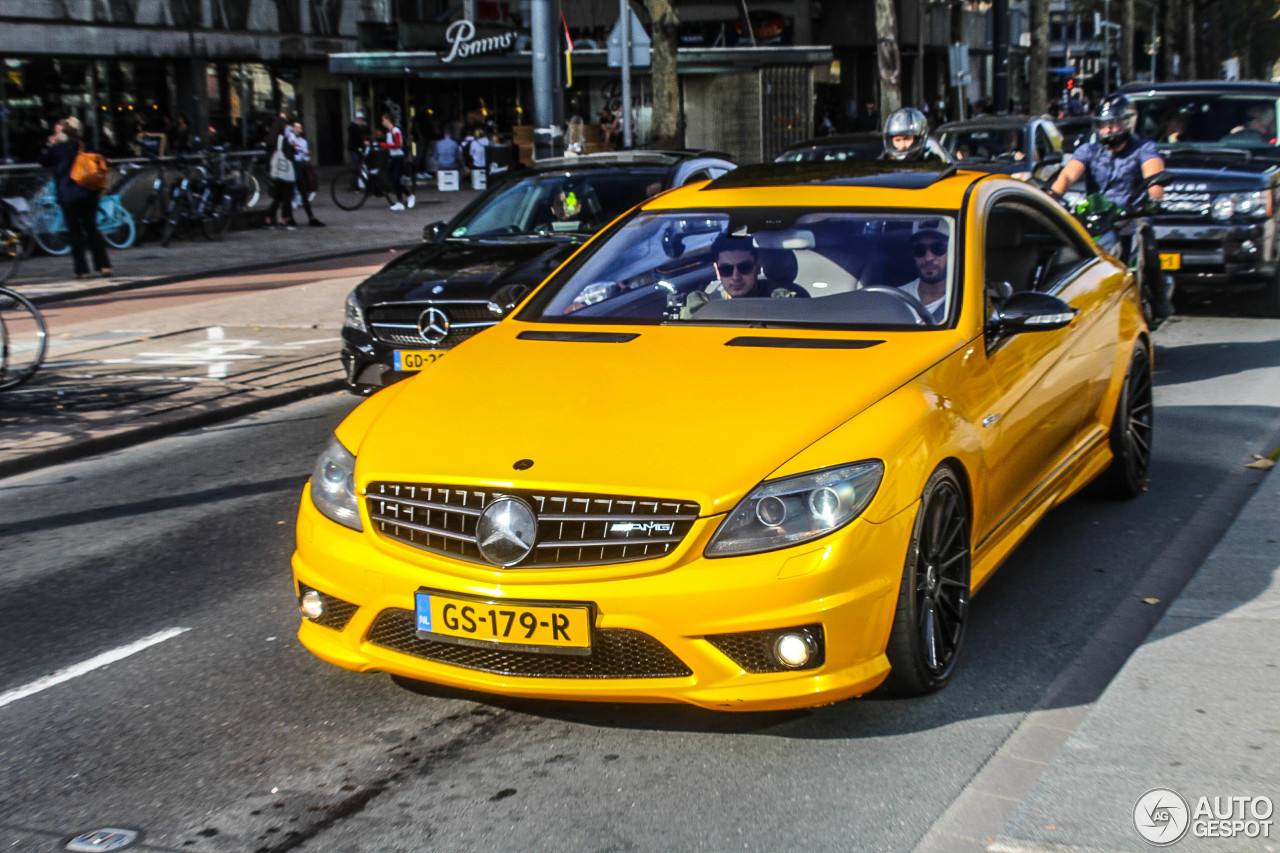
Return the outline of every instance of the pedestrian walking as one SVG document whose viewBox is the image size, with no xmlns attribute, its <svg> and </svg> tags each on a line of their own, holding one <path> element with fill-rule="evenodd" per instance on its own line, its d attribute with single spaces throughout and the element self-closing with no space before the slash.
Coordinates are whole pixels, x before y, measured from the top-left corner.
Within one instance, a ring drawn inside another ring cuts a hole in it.
<svg viewBox="0 0 1280 853">
<path fill-rule="evenodd" d="M 79 170 L 75 168 L 77 159 L 84 153 L 93 154 L 93 147 L 82 139 L 80 121 L 72 115 L 56 123 L 40 160 L 41 164 L 53 171 L 58 202 L 67 226 L 75 274 L 78 279 L 88 278 L 90 270 L 86 260 L 85 250 L 87 246 L 92 256 L 94 266 L 101 275 L 110 276 L 112 272 L 104 241 L 96 222 L 102 186 L 94 187 L 91 181 L 81 177 L 79 182 L 72 177 L 74 170 L 79 178 Z"/>
<path fill-rule="evenodd" d="M 389 208 L 394 211 L 404 211 L 406 207 L 406 197 L 401 179 L 406 161 L 403 132 L 396 124 L 393 115 L 385 111 L 380 119 L 385 132 L 385 138 L 379 145 L 389 155 L 387 168 L 390 185 L 396 196 L 396 200 Z M 408 195 L 407 207 L 412 208 L 416 203 L 416 197 Z"/>
<path fill-rule="evenodd" d="M 369 131 L 367 126 L 365 112 L 357 111 L 352 121 L 347 127 L 347 149 L 349 161 L 352 167 L 359 170 L 361 163 L 361 158 L 364 146 L 369 140 Z"/>
<path fill-rule="evenodd" d="M 293 214 L 293 197 L 296 186 L 296 165 L 294 160 L 295 150 L 286 133 L 287 123 L 283 117 L 278 117 L 275 122 L 270 143 L 272 152 L 269 164 L 270 175 L 272 179 L 272 202 L 267 212 L 265 223 L 268 227 L 274 227 L 278 223 L 288 230 L 294 230 L 296 226 Z"/>
<path fill-rule="evenodd" d="M 290 128 L 289 141 L 295 149 L 294 159 L 296 195 L 293 203 L 295 208 L 300 204 L 306 212 L 309 226 L 322 226 L 325 224 L 315 216 L 311 208 L 310 202 L 315 193 L 317 185 L 315 174 L 310 162 L 309 144 L 306 139 L 302 123 L 295 120 Z"/>
</svg>

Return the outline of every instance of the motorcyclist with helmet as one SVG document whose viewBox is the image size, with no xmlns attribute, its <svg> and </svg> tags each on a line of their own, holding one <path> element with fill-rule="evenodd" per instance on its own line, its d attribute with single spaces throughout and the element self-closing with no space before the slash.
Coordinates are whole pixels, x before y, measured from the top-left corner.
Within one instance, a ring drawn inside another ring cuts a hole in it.
<svg viewBox="0 0 1280 853">
<path fill-rule="evenodd" d="M 928 134 L 928 122 L 923 113 L 913 108 L 902 108 L 892 112 L 886 121 L 882 133 L 885 151 L 880 158 L 901 161 L 937 160 L 949 163 L 950 159 L 945 152 Z"/>
<path fill-rule="evenodd" d="M 1138 112 L 1132 102 L 1121 94 L 1103 101 L 1093 117 L 1094 140 L 1078 147 L 1053 181 L 1051 189 L 1059 197 L 1083 177 L 1088 195 L 1098 194 L 1114 204 L 1126 209 L 1133 209 L 1142 181 L 1164 171 L 1164 162 L 1155 143 L 1133 135 Z M 1144 258 L 1143 266 L 1154 278 L 1143 291 L 1149 295 L 1152 314 L 1157 322 L 1173 314 L 1167 280 L 1160 270 L 1154 235 L 1149 220 L 1134 220 L 1120 234 L 1126 256 L 1130 254 L 1135 233 L 1141 233 Z M 1163 196 L 1163 187 L 1152 185 L 1145 190 L 1151 201 L 1158 202 Z"/>
</svg>

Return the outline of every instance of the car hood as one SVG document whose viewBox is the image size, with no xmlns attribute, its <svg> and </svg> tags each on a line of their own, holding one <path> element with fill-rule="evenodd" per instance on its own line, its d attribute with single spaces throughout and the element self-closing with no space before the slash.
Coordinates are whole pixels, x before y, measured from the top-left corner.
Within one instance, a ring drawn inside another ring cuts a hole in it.
<svg viewBox="0 0 1280 853">
<path fill-rule="evenodd" d="M 578 240 L 517 238 L 508 240 L 452 240 L 420 246 L 391 262 L 357 287 L 357 298 L 365 305 L 404 300 L 426 300 L 439 293 L 436 287 L 447 287 L 452 298 L 487 298 L 503 285 L 517 283 L 532 287 L 538 284 L 582 244 Z"/>
<path fill-rule="evenodd" d="M 357 457 L 357 483 L 377 480 L 481 484 L 493 487 L 549 489 L 696 501 L 705 516 L 726 511 L 787 460 L 912 379 L 962 343 L 953 331 L 843 334 L 870 344 L 856 349 L 727 345 L 733 339 L 771 336 L 832 338 L 832 333 L 769 332 L 728 327 L 596 327 L 605 334 L 637 336 L 627 342 L 584 342 L 558 326 L 559 340 L 531 340 L 519 334 L 542 334 L 552 327 L 509 320 L 464 343 L 427 370 L 410 380 L 373 420 L 364 437 L 346 436 Z M 513 467 L 519 459 L 533 462 L 519 473 Z"/>
<path fill-rule="evenodd" d="M 1268 184 L 1272 174 L 1276 172 L 1277 164 L 1273 159 L 1246 159 L 1224 155 L 1216 155 L 1211 151 L 1198 152 L 1180 151 L 1171 154 L 1165 162 L 1166 169 L 1174 183 L 1166 187 L 1166 191 L 1182 191 L 1199 189 L 1198 184 L 1211 191 L 1232 191 L 1254 189 Z"/>
</svg>

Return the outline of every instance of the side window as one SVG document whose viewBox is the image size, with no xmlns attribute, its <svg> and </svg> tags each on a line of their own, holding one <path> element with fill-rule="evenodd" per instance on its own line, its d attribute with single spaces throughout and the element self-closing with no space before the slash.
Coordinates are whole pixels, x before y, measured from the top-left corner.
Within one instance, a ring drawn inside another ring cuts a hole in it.
<svg viewBox="0 0 1280 853">
<path fill-rule="evenodd" d="M 1033 291 L 1053 292 L 1061 287 L 1068 272 L 1080 264 L 1086 257 L 1075 237 L 1054 221 L 1052 215 L 1025 202 L 996 202 L 990 210 L 986 224 L 985 279 L 988 289 L 998 282 L 1007 283 L 1012 292 Z"/>
</svg>

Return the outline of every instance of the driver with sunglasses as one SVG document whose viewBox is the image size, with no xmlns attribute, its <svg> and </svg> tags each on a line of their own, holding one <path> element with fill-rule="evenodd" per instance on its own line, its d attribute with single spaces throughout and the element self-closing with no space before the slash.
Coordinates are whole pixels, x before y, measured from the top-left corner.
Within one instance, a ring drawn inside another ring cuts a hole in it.
<svg viewBox="0 0 1280 853">
<path fill-rule="evenodd" d="M 950 223 L 943 219 L 927 219 L 914 221 L 912 228 L 911 247 L 919 277 L 901 286 L 901 290 L 918 299 L 930 313 L 936 322 L 942 322 L 946 315 L 947 257 Z"/>
<path fill-rule="evenodd" d="M 795 285 L 770 283 L 761 277 L 761 265 L 758 250 L 750 238 L 729 236 L 722 233 L 714 242 L 712 248 L 716 255 L 715 270 L 718 279 L 707 289 L 714 295 L 723 298 L 766 297 L 780 298 L 809 296 L 808 292 Z"/>
</svg>

